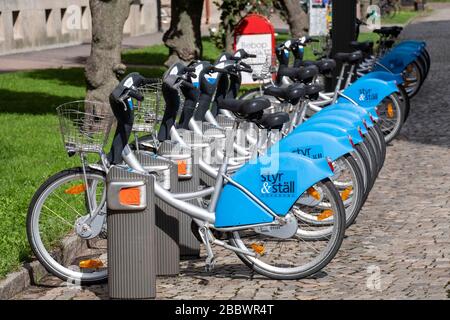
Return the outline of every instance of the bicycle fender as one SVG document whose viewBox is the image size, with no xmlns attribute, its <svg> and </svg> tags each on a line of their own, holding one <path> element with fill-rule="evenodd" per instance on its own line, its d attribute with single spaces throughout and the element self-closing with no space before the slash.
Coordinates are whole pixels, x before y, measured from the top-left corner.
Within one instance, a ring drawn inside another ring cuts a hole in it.
<svg viewBox="0 0 450 320">
<path fill-rule="evenodd" d="M 255 197 L 279 216 L 285 216 L 303 192 L 316 183 L 333 175 L 326 159 L 315 160 L 289 152 L 279 153 L 275 144 L 266 155 L 257 158 L 248 162 L 233 175 L 232 179 L 252 193 Z M 229 182 L 223 189 L 217 204 L 216 213 L 215 227 L 229 227 L 272 222 L 274 218 L 256 202 L 242 191 Z"/>
<path fill-rule="evenodd" d="M 353 151 L 353 148 L 348 137 L 343 136 L 337 137 L 327 133 L 318 131 L 307 131 L 309 130 L 298 131 L 294 131 L 281 141 L 279 146 L 280 152 L 290 152 L 313 159 L 329 158 L 334 161 L 344 155 Z"/>
<path fill-rule="evenodd" d="M 401 40 L 403 41 L 399 42 L 397 46 L 400 45 L 409 44 L 413 45 L 411 44 L 419 45 L 423 47 L 426 47 L 427 45 L 426 41 L 420 40 Z"/>
<path fill-rule="evenodd" d="M 410 52 L 406 52 L 401 50 L 395 50 L 397 51 L 392 51 L 388 53 L 377 62 L 383 66 L 376 65 L 372 71 L 386 71 L 382 66 L 392 72 L 397 74 L 403 72 L 406 68 L 406 67 L 417 59 L 417 55 Z"/>
<path fill-rule="evenodd" d="M 404 83 L 404 80 L 401 74 L 396 74 L 390 73 L 383 71 L 374 71 L 376 72 L 371 72 L 367 74 L 363 77 L 367 78 L 365 79 L 369 79 L 373 78 L 385 81 L 394 81 L 398 84 L 400 84 Z"/>
<path fill-rule="evenodd" d="M 398 91 L 398 87 L 394 81 L 384 81 L 379 79 L 371 78 L 366 78 L 363 76 L 356 81 L 351 85 L 343 91 L 343 94 L 351 99 L 355 102 L 360 106 L 364 108 L 372 108 L 378 106 L 382 101 L 385 98 L 391 94 Z M 344 97 L 340 97 L 337 102 L 348 102 L 348 99 Z"/>
<path fill-rule="evenodd" d="M 327 121 L 333 122 L 340 123 L 347 126 L 348 128 L 352 128 L 356 129 L 363 134 L 367 134 L 367 130 L 364 125 L 363 121 L 357 116 L 356 117 L 347 114 L 345 115 L 341 112 L 329 112 L 320 114 L 320 112 L 316 114 L 309 121 L 329 122 Z"/>
<path fill-rule="evenodd" d="M 351 137 L 354 143 L 358 143 L 357 141 L 363 139 L 359 131 L 357 126 L 350 122 L 334 116 L 325 114 L 320 117 L 314 118 L 309 119 L 306 123 L 301 126 L 306 129 L 306 126 L 310 126 L 314 124 L 320 127 L 326 128 L 323 130 L 327 130 L 327 125 L 333 125 L 338 127 L 348 133 Z"/>
<path fill-rule="evenodd" d="M 363 139 L 357 130 L 351 130 L 354 132 L 349 132 L 349 131 L 336 124 L 332 123 L 323 123 L 307 122 L 295 129 L 299 132 L 308 131 L 314 131 L 323 132 L 334 136 L 343 139 L 344 137 L 352 140 L 354 144 L 362 143 Z"/>
<path fill-rule="evenodd" d="M 337 103 L 326 108 L 319 112 L 323 114 L 327 113 L 347 115 L 353 119 L 359 119 L 363 121 L 369 127 L 375 126 L 371 119 L 368 112 L 364 108 L 348 103 Z"/>
<path fill-rule="evenodd" d="M 409 41 L 404 41 L 398 44 L 393 48 L 394 50 L 397 48 L 408 48 L 416 50 L 423 51 L 426 47 L 426 43 L 424 42 L 417 41 L 411 40 L 407 40 Z"/>
</svg>

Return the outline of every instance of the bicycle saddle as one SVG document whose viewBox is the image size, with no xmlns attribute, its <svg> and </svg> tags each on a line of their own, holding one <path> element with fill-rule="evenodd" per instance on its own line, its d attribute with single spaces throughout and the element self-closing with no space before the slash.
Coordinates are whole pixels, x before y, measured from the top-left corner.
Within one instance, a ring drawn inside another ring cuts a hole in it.
<svg viewBox="0 0 450 320">
<path fill-rule="evenodd" d="M 372 41 L 365 41 L 363 42 L 353 41 L 349 43 L 351 47 L 356 50 L 359 50 L 366 54 L 370 54 L 372 52 L 374 44 Z"/>
<path fill-rule="evenodd" d="M 336 64 L 335 60 L 331 59 L 322 59 L 318 61 L 314 61 L 314 64 L 318 67 L 319 71 L 321 74 L 325 74 L 329 73 L 335 69 L 336 65 Z"/>
<path fill-rule="evenodd" d="M 334 70 L 336 66 L 336 63 L 334 59 L 329 59 L 325 58 L 317 61 L 303 61 L 301 65 L 304 66 L 309 66 L 314 65 L 317 67 L 320 74 L 327 74 Z"/>
<path fill-rule="evenodd" d="M 308 80 L 310 80 L 319 73 L 319 68 L 315 65 L 309 65 L 311 66 L 306 66 L 302 68 L 298 71 L 297 78 L 298 80 L 308 82 Z"/>
<path fill-rule="evenodd" d="M 272 96 L 286 101 L 292 103 L 296 100 L 302 98 L 305 94 L 304 84 L 293 84 L 286 87 L 279 87 L 273 86 L 269 87 L 264 90 L 264 94 Z"/>
<path fill-rule="evenodd" d="M 281 130 L 284 123 L 288 122 L 290 119 L 288 114 L 284 112 L 275 112 L 277 113 L 269 114 L 264 114 L 260 119 L 254 120 L 253 121 L 256 125 L 262 128 L 269 130 L 275 129 L 276 130 Z"/>
<path fill-rule="evenodd" d="M 361 51 L 353 51 L 355 52 L 348 53 L 344 53 L 342 52 L 336 53 L 334 59 L 346 63 L 352 64 L 356 64 L 360 62 L 362 60 L 363 56 Z"/>
<path fill-rule="evenodd" d="M 398 26 L 393 26 L 389 27 L 381 27 L 380 29 L 376 29 L 372 31 L 375 33 L 376 33 L 380 35 L 389 36 L 398 37 L 401 32 L 402 32 L 403 28 Z"/>
<path fill-rule="evenodd" d="M 277 74 L 278 77 L 282 77 L 285 76 L 293 79 L 297 78 L 297 76 L 299 72 L 299 68 L 293 67 L 289 67 L 282 65 L 281 64 Z"/>
<path fill-rule="evenodd" d="M 380 41 L 380 45 L 390 49 L 391 48 L 392 48 L 395 43 L 395 40 L 382 40 L 384 41 Z"/>
<path fill-rule="evenodd" d="M 305 86 L 305 95 L 310 99 L 315 99 L 319 96 L 317 95 L 324 90 L 324 87 L 322 85 L 316 84 L 310 84 Z"/>
<path fill-rule="evenodd" d="M 266 109 L 270 107 L 270 101 L 266 99 L 262 98 L 256 98 L 254 99 L 248 100 L 226 99 L 222 99 L 218 101 L 218 107 L 224 109 L 228 110 L 232 112 L 241 114 L 246 115 L 257 113 Z"/>
</svg>

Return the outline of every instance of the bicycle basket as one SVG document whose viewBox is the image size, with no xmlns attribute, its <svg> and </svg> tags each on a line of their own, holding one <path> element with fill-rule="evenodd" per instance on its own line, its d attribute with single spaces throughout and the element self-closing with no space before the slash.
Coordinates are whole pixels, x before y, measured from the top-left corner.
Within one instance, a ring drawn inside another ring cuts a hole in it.
<svg viewBox="0 0 450 320">
<path fill-rule="evenodd" d="M 113 115 L 109 112 L 110 108 L 109 104 L 99 102 L 85 101 L 76 101 L 63 104 L 56 108 L 60 125 L 60 129 L 62 136 L 64 145 L 68 153 L 81 152 L 87 152 L 98 153 L 102 151 L 107 141 L 113 120 Z"/>
<path fill-rule="evenodd" d="M 134 118 L 133 131 L 138 132 L 155 132 L 155 126 L 160 119 L 159 111 L 164 109 L 164 100 L 161 89 L 162 85 L 162 81 L 158 81 L 160 82 L 145 85 L 137 89 L 144 96 L 144 100 L 137 105 L 134 109 Z"/>
<path fill-rule="evenodd" d="M 272 78 L 272 74 L 277 71 L 276 70 L 276 66 L 277 62 L 275 58 L 271 55 L 267 55 L 262 57 L 256 61 L 258 62 L 252 63 L 253 70 L 252 77 L 254 81 L 264 81 L 262 82 L 273 79 Z"/>
</svg>

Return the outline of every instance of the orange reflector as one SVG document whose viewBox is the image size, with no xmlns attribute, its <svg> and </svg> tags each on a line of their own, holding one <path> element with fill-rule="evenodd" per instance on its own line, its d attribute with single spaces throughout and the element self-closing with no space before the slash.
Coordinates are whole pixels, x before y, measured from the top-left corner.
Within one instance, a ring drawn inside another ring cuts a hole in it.
<svg viewBox="0 0 450 320">
<path fill-rule="evenodd" d="M 86 190 L 86 188 L 84 184 L 80 184 L 71 187 L 65 190 L 64 193 L 74 195 L 82 193 Z"/>
<path fill-rule="evenodd" d="M 119 200 L 120 204 L 125 205 L 140 205 L 140 190 L 141 189 L 132 187 L 133 188 L 124 188 L 119 191 Z"/>
<path fill-rule="evenodd" d="M 393 118 L 394 116 L 394 109 L 392 103 L 388 103 L 387 108 L 387 115 L 389 118 Z"/>
<path fill-rule="evenodd" d="M 186 175 L 187 173 L 187 164 L 185 160 L 179 160 L 178 162 L 177 160 L 178 168 L 178 175 Z"/>
<path fill-rule="evenodd" d="M 86 260 L 83 260 L 79 262 L 79 267 L 83 269 L 96 269 L 100 268 L 104 266 L 102 261 L 97 259 L 90 259 Z"/>
<path fill-rule="evenodd" d="M 351 186 L 342 191 L 341 195 L 341 199 L 344 201 L 348 199 L 350 194 L 352 190 L 352 187 Z"/>
<path fill-rule="evenodd" d="M 406 69 L 408 72 L 412 72 L 413 71 L 413 67 L 411 64 L 407 66 Z"/>
<path fill-rule="evenodd" d="M 252 243 L 251 246 L 252 248 L 257 254 L 262 255 L 263 255 L 265 251 L 265 247 L 263 245 L 259 245 L 255 243 Z"/>
<path fill-rule="evenodd" d="M 334 212 L 331 210 L 325 210 L 317 216 L 317 220 L 320 221 L 324 220 L 332 216 L 333 216 Z"/>
<path fill-rule="evenodd" d="M 309 195 L 317 200 L 320 200 L 320 194 L 314 187 L 310 187 L 307 191 Z"/>
</svg>

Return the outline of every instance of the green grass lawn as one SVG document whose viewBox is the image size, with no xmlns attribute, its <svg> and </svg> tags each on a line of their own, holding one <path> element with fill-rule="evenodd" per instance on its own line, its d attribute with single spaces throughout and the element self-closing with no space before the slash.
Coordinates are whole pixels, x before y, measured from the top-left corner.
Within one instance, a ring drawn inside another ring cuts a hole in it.
<svg viewBox="0 0 450 320">
<path fill-rule="evenodd" d="M 0 279 L 30 257 L 31 252 L 26 238 L 25 221 L 28 205 L 35 191 L 48 177 L 61 170 L 79 165 L 78 157 L 68 158 L 62 144 L 55 109 L 58 105 L 71 101 L 83 99 L 85 92 L 84 74 L 82 68 L 72 68 L 68 69 L 50 69 L 25 72 L 4 73 L 0 75 L 0 160 L 2 164 L 0 171 Z M 168 52 L 164 46 L 158 45 L 142 49 L 125 51 L 123 57 L 127 63 L 147 65 L 162 65 Z M 166 71 L 164 67 L 129 68 L 128 72 L 137 71 L 148 77 L 159 77 Z M 220 51 L 204 38 L 204 49 L 205 59 L 215 60 Z M 278 42 L 285 41 L 289 36 L 282 34 L 277 37 Z M 304 55 L 306 59 L 314 58 L 309 48 Z M 362 35 L 360 39 L 373 39 L 373 35 Z"/>
<path fill-rule="evenodd" d="M 84 76 L 81 67 L 71 69 L 52 69 L 0 74 L 0 160 L 2 164 L 0 171 L 0 278 L 18 266 L 30 256 L 30 250 L 27 242 L 25 228 L 25 218 L 29 202 L 37 188 L 51 175 L 63 169 L 79 165 L 78 157 L 69 158 L 66 154 L 62 144 L 55 109 L 60 104 L 75 100 L 83 99 L 85 92 Z M 141 69 L 130 68 L 129 71 L 138 71 L 149 77 L 159 77 L 164 72 L 165 68 Z"/>
<path fill-rule="evenodd" d="M 128 64 L 143 65 L 160 66 L 164 64 L 167 59 L 169 52 L 168 48 L 164 44 L 160 44 L 138 49 L 133 49 L 125 50 L 122 55 L 122 60 Z M 221 52 L 221 50 L 217 49 L 208 37 L 204 37 L 202 42 L 203 46 L 203 60 L 215 61 Z"/>
<path fill-rule="evenodd" d="M 412 19 L 422 12 L 423 11 L 415 11 L 411 9 L 402 9 L 393 17 L 391 18 L 387 17 L 383 17 L 381 21 L 383 25 L 384 24 L 400 24 L 402 25 L 407 23 Z"/>
</svg>

